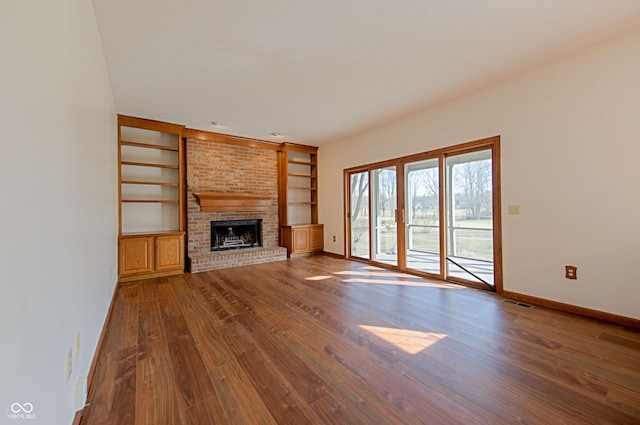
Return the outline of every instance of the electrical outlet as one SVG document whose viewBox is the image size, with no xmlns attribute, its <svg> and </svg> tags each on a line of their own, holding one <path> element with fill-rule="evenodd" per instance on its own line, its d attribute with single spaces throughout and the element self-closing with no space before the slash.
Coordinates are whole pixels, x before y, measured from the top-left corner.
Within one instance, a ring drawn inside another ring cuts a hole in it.
<svg viewBox="0 0 640 425">
<path fill-rule="evenodd" d="M 569 265 L 566 265 L 565 268 L 565 278 L 574 280 L 577 279 L 577 267 Z"/>
<path fill-rule="evenodd" d="M 78 331 L 76 335 L 75 355 L 76 359 L 77 359 L 80 353 L 80 344 L 81 346 L 80 340 L 81 342 L 80 336 L 80 332 Z"/>
<path fill-rule="evenodd" d="M 70 378 L 72 373 L 72 350 L 71 348 L 67 351 L 66 358 L 66 365 L 65 369 L 66 377 L 66 381 L 69 381 Z"/>
<path fill-rule="evenodd" d="M 336 237 L 337 236 L 333 235 L 333 242 L 336 242 Z"/>
</svg>

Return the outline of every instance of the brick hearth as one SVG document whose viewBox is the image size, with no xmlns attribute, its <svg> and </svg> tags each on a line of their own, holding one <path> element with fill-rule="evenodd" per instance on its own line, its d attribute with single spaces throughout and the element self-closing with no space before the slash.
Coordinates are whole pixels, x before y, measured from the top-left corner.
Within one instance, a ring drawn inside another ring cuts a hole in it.
<svg viewBox="0 0 640 425">
<path fill-rule="evenodd" d="M 278 247 L 278 233 L 279 229 L 277 187 L 277 152 L 273 150 L 245 146 L 188 139 L 186 147 L 187 175 L 187 247 L 191 273 L 229 267 L 283 260 L 287 259 L 286 248 Z M 238 219 L 262 219 L 262 247 L 220 252 L 210 252 L 210 222 L 220 220 L 236 220 Z M 258 194 L 272 197 L 271 206 L 264 212 L 202 212 L 193 192 L 208 192 L 242 194 Z"/>
<path fill-rule="evenodd" d="M 211 252 L 201 255 L 189 256 L 190 264 L 190 269 L 192 273 L 239 266 L 285 260 L 287 259 L 287 250 L 283 247 L 277 247 L 275 248 L 251 248 L 238 250 L 219 252 Z"/>
</svg>

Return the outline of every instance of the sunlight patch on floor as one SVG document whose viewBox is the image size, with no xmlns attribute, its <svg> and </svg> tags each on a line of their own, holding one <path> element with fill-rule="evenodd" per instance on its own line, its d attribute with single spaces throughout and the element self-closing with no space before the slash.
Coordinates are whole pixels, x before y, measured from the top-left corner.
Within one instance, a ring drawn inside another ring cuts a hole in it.
<svg viewBox="0 0 640 425">
<path fill-rule="evenodd" d="M 419 280 L 424 279 L 418 276 L 414 276 L 403 273 L 399 273 L 386 271 L 378 269 L 374 271 L 359 271 L 349 270 L 334 272 L 334 274 L 339 275 L 371 276 L 394 277 L 412 279 L 417 279 Z"/>
<path fill-rule="evenodd" d="M 417 354 L 441 340 L 447 337 L 447 334 L 434 333 L 403 329 L 362 325 L 357 325 L 362 329 L 367 331 L 407 353 L 412 355 Z"/>
<path fill-rule="evenodd" d="M 401 286 L 416 286 L 421 287 L 442 288 L 460 290 L 465 288 L 459 285 L 442 283 L 426 280 L 408 281 L 393 279 L 375 279 L 364 277 L 355 277 L 353 278 L 342 279 L 342 282 L 349 283 L 356 283 L 377 284 Z"/>
<path fill-rule="evenodd" d="M 324 275 L 320 275 L 318 276 L 314 276 L 306 278 L 304 279 L 307 280 L 312 280 L 314 281 L 323 280 L 329 279 L 333 276 Z"/>
</svg>

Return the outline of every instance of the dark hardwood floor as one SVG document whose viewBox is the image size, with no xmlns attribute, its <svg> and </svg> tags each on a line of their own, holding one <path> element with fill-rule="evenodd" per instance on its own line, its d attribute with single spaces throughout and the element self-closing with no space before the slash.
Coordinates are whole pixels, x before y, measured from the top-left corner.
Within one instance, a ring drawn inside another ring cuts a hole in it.
<svg viewBox="0 0 640 425">
<path fill-rule="evenodd" d="M 505 302 L 494 294 L 370 267 L 365 264 L 318 256 L 301 259 L 121 284 L 118 289 L 86 408 L 81 423 L 85 425 L 112 424 L 199 424 L 346 424 L 640 424 L 640 334 L 614 325 L 538 307 L 530 309 Z"/>
</svg>

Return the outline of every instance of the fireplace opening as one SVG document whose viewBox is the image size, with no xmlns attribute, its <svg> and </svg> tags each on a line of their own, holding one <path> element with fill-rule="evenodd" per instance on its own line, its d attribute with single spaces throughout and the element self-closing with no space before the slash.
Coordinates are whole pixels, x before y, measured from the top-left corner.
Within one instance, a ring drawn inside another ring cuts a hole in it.
<svg viewBox="0 0 640 425">
<path fill-rule="evenodd" d="M 261 219 L 252 219 L 250 220 L 237 220 L 211 221 L 211 251 L 215 251 L 246 248 L 261 247 Z"/>
</svg>

